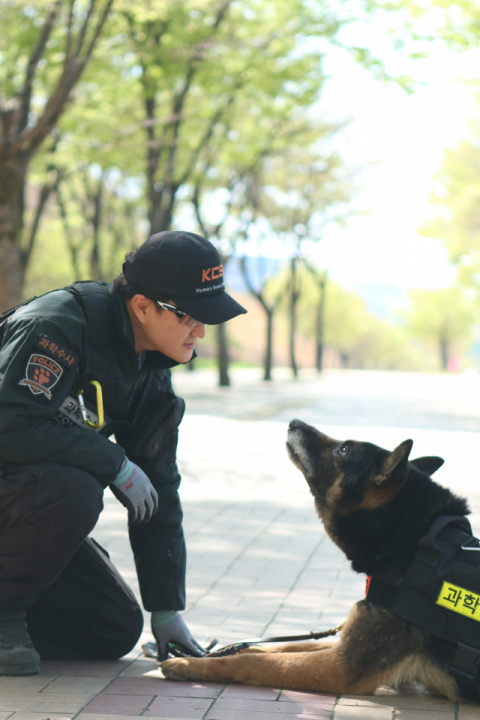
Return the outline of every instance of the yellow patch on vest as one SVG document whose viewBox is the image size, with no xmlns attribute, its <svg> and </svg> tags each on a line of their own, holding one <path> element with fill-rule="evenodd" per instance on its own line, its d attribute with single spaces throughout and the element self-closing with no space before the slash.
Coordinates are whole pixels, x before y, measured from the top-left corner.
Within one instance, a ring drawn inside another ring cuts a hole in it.
<svg viewBox="0 0 480 720">
<path fill-rule="evenodd" d="M 476 594 L 471 591 L 448 582 L 444 582 L 436 602 L 435 603 L 452 611 L 480 622 L 480 595 Z"/>
</svg>

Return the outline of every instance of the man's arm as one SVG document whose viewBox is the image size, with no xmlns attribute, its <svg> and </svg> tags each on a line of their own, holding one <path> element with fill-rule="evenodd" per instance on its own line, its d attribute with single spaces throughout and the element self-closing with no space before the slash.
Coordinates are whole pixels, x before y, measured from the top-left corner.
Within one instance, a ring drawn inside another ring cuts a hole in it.
<svg viewBox="0 0 480 720">
<path fill-rule="evenodd" d="M 66 426 L 55 420 L 59 408 L 65 399 L 74 389 L 85 338 L 81 324 L 76 318 L 66 318 L 67 330 L 54 320 L 32 317 L 26 314 L 8 321 L 0 354 L 0 459 L 20 463 L 53 462 L 81 468 L 93 475 L 104 488 L 116 478 L 124 456 L 123 449 L 92 430 L 76 426 Z"/>
<path fill-rule="evenodd" d="M 128 449 L 128 436 L 123 434 L 116 438 L 126 445 L 128 458 L 136 464 L 146 473 L 158 495 L 158 510 L 147 524 L 137 525 L 130 525 L 129 531 L 131 544 L 134 555 L 142 598 L 145 609 L 149 611 L 168 610 L 182 610 L 185 606 L 185 587 L 186 551 L 182 525 L 183 515 L 178 490 L 181 479 L 176 463 L 176 449 L 178 432 L 174 429 L 165 439 L 156 458 L 150 459 L 136 455 Z M 154 399 L 160 395 L 173 392 L 170 377 L 170 371 L 163 371 L 159 373 L 149 373 L 144 380 L 133 405 L 137 410 L 135 414 L 137 424 L 142 422 L 142 407 L 148 413 Z"/>
</svg>

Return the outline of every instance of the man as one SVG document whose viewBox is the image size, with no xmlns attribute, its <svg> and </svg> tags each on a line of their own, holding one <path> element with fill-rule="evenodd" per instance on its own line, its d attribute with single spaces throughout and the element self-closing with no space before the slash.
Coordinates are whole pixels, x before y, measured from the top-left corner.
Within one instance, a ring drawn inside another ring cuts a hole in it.
<svg viewBox="0 0 480 720">
<path fill-rule="evenodd" d="M 152 236 L 136 252 L 127 254 L 122 274 L 111 283 L 82 282 L 37 298 L 0 317 L 0 675 L 26 675 L 40 672 L 40 659 L 114 659 L 128 653 L 138 640 L 143 626 L 142 612 L 133 595 L 108 558 L 107 554 L 88 536 L 101 513 L 103 490 L 108 486 L 128 511 L 130 536 L 143 604 L 151 612 L 152 630 L 157 641 L 160 659 L 167 657 L 167 641 L 177 641 L 199 656 L 202 652 L 179 613 L 185 606 L 185 547 L 178 490 L 180 479 L 176 464 L 177 429 L 183 415 L 184 402 L 173 395 L 169 368 L 192 359 L 197 341 L 205 336 L 207 324 L 219 324 L 247 311 L 225 292 L 221 259 L 210 241 L 188 232 L 164 232 Z"/>
</svg>

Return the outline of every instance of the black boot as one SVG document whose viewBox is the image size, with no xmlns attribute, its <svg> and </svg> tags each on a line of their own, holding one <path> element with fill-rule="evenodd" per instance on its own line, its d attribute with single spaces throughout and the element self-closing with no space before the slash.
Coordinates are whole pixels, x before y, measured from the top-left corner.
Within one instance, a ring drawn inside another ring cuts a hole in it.
<svg viewBox="0 0 480 720">
<path fill-rule="evenodd" d="M 6 612 L 0 613 L 0 675 L 9 675 L 16 676 L 31 675 L 40 673 L 40 658 L 34 647 L 27 630 L 24 612 Z"/>
</svg>

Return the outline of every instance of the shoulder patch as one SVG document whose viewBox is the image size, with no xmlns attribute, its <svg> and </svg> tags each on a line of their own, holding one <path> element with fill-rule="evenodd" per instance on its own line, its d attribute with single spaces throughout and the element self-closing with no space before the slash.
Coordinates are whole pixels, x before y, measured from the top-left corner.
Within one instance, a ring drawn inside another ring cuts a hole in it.
<svg viewBox="0 0 480 720">
<path fill-rule="evenodd" d="M 76 365 L 77 357 L 74 353 L 51 339 L 47 335 L 38 335 L 35 341 L 35 346 L 56 360 L 67 368 L 72 368 Z"/>
<path fill-rule="evenodd" d="M 51 390 L 57 383 L 63 374 L 64 370 L 57 362 L 46 356 L 41 354 L 32 354 L 29 359 L 26 368 L 25 377 L 20 380 L 19 385 L 28 387 L 34 395 L 44 394 L 50 400 L 53 398 Z"/>
</svg>

